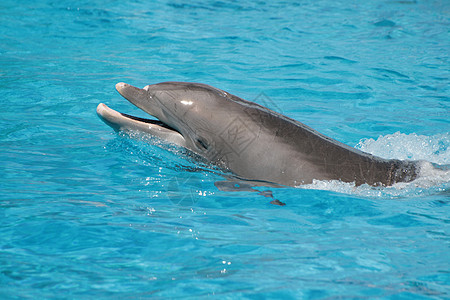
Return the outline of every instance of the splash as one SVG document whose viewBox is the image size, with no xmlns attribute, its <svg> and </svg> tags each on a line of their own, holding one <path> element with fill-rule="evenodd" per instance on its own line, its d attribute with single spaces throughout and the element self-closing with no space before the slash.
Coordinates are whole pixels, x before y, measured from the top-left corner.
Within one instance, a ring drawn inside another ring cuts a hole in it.
<svg viewBox="0 0 450 300">
<path fill-rule="evenodd" d="M 384 136 L 381 136 L 377 139 L 363 139 L 356 146 L 359 150 L 381 157 L 389 159 L 414 160 L 420 161 L 419 165 L 420 167 L 419 174 L 416 180 L 407 183 L 401 182 L 388 187 L 374 187 L 366 184 L 356 187 L 354 183 L 347 183 L 335 180 L 329 181 L 314 180 L 312 184 L 300 186 L 299 188 L 326 190 L 342 193 L 353 194 L 366 197 L 384 197 L 393 198 L 415 196 L 430 194 L 443 193 L 449 190 L 450 186 L 450 133 L 439 134 L 431 136 L 412 134 L 404 134 L 396 131 L 396 133 Z"/>
<path fill-rule="evenodd" d="M 130 130 L 118 132 L 119 139 L 115 140 L 117 143 L 113 147 L 128 152 L 138 159 L 134 161 L 146 166 L 156 166 L 171 169 L 175 171 L 200 172 L 212 173 L 217 174 L 221 174 L 221 169 L 207 161 L 199 155 L 189 150 L 175 144 L 172 144 L 157 137 L 140 131 Z M 172 163 L 167 164 L 168 160 Z"/>
<path fill-rule="evenodd" d="M 422 160 L 441 165 L 450 164 L 450 133 L 439 134 L 431 136 L 418 135 L 414 133 L 408 135 L 398 132 L 384 136 L 380 136 L 377 140 L 371 139 L 362 139 L 355 147 L 365 152 L 385 158 L 407 160 Z"/>
</svg>

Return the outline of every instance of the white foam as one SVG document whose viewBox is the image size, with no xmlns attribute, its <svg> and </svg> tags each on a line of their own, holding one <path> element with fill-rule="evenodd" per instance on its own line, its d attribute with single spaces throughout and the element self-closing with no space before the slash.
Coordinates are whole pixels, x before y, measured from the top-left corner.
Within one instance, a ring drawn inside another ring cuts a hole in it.
<svg viewBox="0 0 450 300">
<path fill-rule="evenodd" d="M 417 179 L 408 183 L 397 183 L 389 187 L 373 187 L 365 184 L 357 187 L 354 183 L 347 183 L 335 180 L 331 181 L 326 181 L 314 180 L 312 184 L 298 186 L 300 188 L 326 190 L 368 197 L 391 197 L 391 198 L 429 194 L 433 194 L 446 191 L 450 188 L 450 133 L 445 133 L 432 136 L 427 136 L 414 134 L 405 134 L 399 132 L 385 136 L 381 136 L 377 139 L 364 139 L 360 141 L 356 147 L 361 150 L 383 158 L 392 158 L 404 160 L 420 160 L 420 170 Z"/>
<path fill-rule="evenodd" d="M 430 136 L 418 135 L 414 133 L 410 134 L 405 134 L 398 132 L 384 136 L 380 136 L 375 140 L 371 138 L 369 139 L 362 139 L 355 147 L 365 152 L 385 158 L 394 158 L 404 160 L 423 160 L 438 164 L 450 164 L 450 133 L 446 133 Z"/>
</svg>

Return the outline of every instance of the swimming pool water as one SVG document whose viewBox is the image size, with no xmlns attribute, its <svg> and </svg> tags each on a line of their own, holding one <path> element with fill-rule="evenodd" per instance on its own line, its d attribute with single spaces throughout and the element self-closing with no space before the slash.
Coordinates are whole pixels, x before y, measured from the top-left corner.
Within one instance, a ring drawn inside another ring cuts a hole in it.
<svg viewBox="0 0 450 300">
<path fill-rule="evenodd" d="M 183 297 L 328 299 L 339 298 L 444 299 L 450 295 L 449 222 L 450 107 L 449 94 L 449 1 L 441 1 L 257 1 L 18 1 L 4 0 L 0 3 L 0 116 L 1 175 L 0 214 L 0 295 L 1 299 L 83 298 L 179 298 Z M 214 185 L 223 180 L 220 172 L 183 156 L 179 151 L 143 138 L 116 134 L 96 117 L 95 108 L 101 101 L 122 112 L 145 116 L 114 91 L 114 85 L 121 81 L 140 86 L 169 80 L 203 82 L 258 102 L 302 122 L 339 141 L 383 157 L 425 160 L 439 165 L 440 171 L 426 166 L 419 181 L 387 188 L 356 187 L 338 182 L 316 182 L 305 187 L 270 189 L 275 198 L 287 204 L 283 207 L 271 205 L 268 198 L 251 191 L 221 191 Z"/>
</svg>

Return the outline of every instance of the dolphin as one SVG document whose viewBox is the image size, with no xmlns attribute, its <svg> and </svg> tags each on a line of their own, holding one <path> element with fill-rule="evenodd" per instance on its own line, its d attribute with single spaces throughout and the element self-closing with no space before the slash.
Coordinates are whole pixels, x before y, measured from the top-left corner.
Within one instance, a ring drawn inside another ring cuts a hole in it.
<svg viewBox="0 0 450 300">
<path fill-rule="evenodd" d="M 324 135 L 302 123 L 255 103 L 247 101 L 220 89 L 202 83 L 174 82 L 164 82 L 147 86 L 142 89 L 125 83 L 118 83 L 115 88 L 122 96 L 157 120 L 145 119 L 118 112 L 101 103 L 97 106 L 97 113 L 103 121 L 117 131 L 140 131 L 189 150 L 217 166 L 233 173 L 240 179 L 289 186 L 297 186 L 311 183 L 315 180 L 338 180 L 358 185 L 389 186 L 397 182 L 408 182 L 416 179 L 420 165 L 415 161 L 406 161 L 380 158 L 353 148 Z"/>
</svg>

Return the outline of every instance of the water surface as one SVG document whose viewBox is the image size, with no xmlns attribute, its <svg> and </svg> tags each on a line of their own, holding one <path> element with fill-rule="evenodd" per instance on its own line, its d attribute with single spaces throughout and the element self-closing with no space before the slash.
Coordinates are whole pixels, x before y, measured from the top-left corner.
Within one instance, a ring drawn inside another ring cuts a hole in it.
<svg viewBox="0 0 450 300">
<path fill-rule="evenodd" d="M 375 1 L 352 3 L 345 1 L 107 1 L 3 1 L 0 5 L 0 87 L 2 106 L 0 122 L 1 171 L 0 220 L 0 297 L 5 298 L 162 298 L 218 296 L 222 298 L 290 298 L 318 299 L 345 298 L 440 299 L 449 297 L 450 274 L 449 245 L 450 238 L 449 177 L 450 152 L 449 99 L 449 3 L 445 1 Z M 274 197 L 287 204 L 283 207 L 271 205 L 268 198 L 253 192 L 224 192 L 214 186 L 224 177 L 174 151 L 168 151 L 142 139 L 116 134 L 98 119 L 94 110 L 101 101 L 120 111 L 144 116 L 113 90 L 120 80 L 140 87 L 168 80 L 208 83 L 248 100 L 253 100 L 300 121 L 333 138 L 382 157 L 424 160 L 444 166 L 441 172 L 426 168 L 420 181 L 379 189 L 336 182 L 317 182 L 307 187 L 271 189 Z"/>
</svg>

